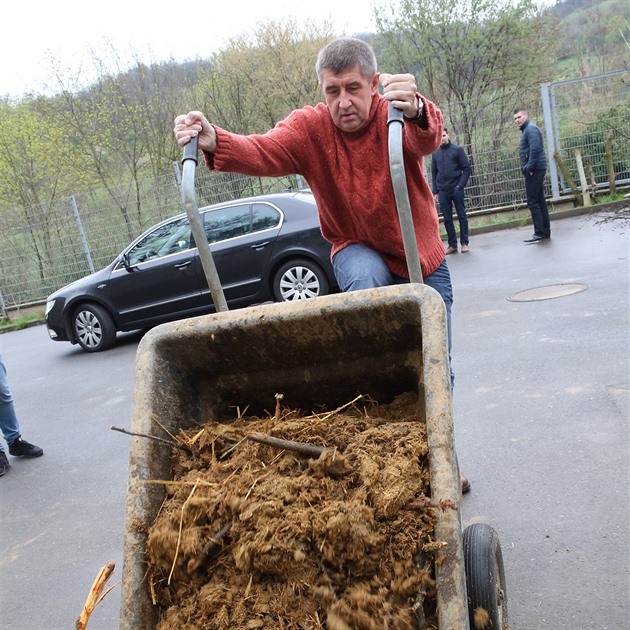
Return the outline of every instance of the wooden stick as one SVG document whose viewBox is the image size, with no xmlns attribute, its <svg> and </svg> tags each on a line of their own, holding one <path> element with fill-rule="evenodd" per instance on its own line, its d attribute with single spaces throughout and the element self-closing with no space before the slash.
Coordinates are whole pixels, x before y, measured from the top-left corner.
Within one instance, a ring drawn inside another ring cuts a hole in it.
<svg viewBox="0 0 630 630">
<path fill-rule="evenodd" d="M 256 432 L 246 435 L 246 438 L 255 442 L 277 448 L 289 450 L 300 454 L 306 457 L 310 457 L 317 458 L 323 453 L 326 447 L 314 445 L 309 443 L 296 442 L 274 437 L 263 433 Z"/>
<path fill-rule="evenodd" d="M 101 568 L 94 581 L 82 610 L 75 623 L 75 630 L 84 630 L 87 626 L 90 617 L 94 609 L 103 598 L 100 595 L 107 581 L 111 576 L 115 568 L 115 562 L 109 562 Z"/>
<path fill-rule="evenodd" d="M 126 430 L 126 429 L 114 426 L 109 427 L 111 430 L 120 432 L 131 436 L 147 438 L 170 446 L 176 448 L 184 449 L 187 453 L 192 451 L 189 447 L 182 443 L 146 434 L 133 432 Z"/>
<path fill-rule="evenodd" d="M 229 522 L 220 529 L 215 535 L 211 537 L 208 543 L 204 547 L 200 556 L 196 559 L 191 559 L 189 562 L 187 567 L 188 573 L 192 573 L 200 568 L 205 567 L 213 556 L 224 548 L 224 544 L 223 540 L 230 530 L 233 523 Z"/>
<path fill-rule="evenodd" d="M 281 409 L 281 401 L 284 397 L 283 394 L 277 393 L 275 395 L 276 402 L 275 411 L 275 416 L 274 418 L 276 422 L 279 421 L 280 417 Z"/>
</svg>

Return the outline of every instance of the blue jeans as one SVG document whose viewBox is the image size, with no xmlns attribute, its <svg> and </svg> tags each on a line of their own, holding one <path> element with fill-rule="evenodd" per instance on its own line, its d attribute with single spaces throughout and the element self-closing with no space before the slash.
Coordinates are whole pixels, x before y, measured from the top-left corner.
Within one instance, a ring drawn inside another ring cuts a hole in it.
<svg viewBox="0 0 630 630">
<path fill-rule="evenodd" d="M 449 247 L 457 248 L 457 236 L 453 218 L 453 204 L 457 214 L 460 230 L 460 241 L 462 245 L 468 245 L 469 241 L 469 232 L 467 216 L 464 201 L 464 190 L 456 187 L 450 190 L 439 190 L 439 201 L 440 207 L 444 220 L 444 224 L 447 234 Z"/>
<path fill-rule="evenodd" d="M 7 443 L 15 441 L 20 435 L 19 423 L 16 415 L 11 392 L 8 385 L 5 366 L 0 354 L 0 429 Z M 0 444 L 0 452 L 4 452 L 3 444 Z"/>
<path fill-rule="evenodd" d="M 351 244 L 335 254 L 332 262 L 335 276 L 340 289 L 344 292 L 408 283 L 408 279 L 393 274 L 376 251 L 362 244 Z M 450 367 L 452 338 L 451 331 L 451 312 L 453 300 L 453 292 L 449 269 L 445 261 L 431 274 L 424 278 L 424 283 L 438 292 L 444 301 L 446 310 L 449 365 Z M 454 384 L 454 371 L 450 369 L 451 388 Z"/>
</svg>

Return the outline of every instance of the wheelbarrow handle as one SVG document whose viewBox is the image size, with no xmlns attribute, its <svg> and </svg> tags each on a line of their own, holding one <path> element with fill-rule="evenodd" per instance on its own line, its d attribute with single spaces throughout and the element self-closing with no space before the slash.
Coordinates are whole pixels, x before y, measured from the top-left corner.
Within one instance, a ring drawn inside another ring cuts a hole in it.
<svg viewBox="0 0 630 630">
<path fill-rule="evenodd" d="M 202 217 L 198 209 L 195 187 L 195 172 L 198 160 L 198 137 L 194 137 L 184 148 L 182 162 L 182 170 L 181 195 L 183 204 L 189 221 L 202 266 L 211 294 L 214 305 L 217 312 L 227 311 L 228 307 L 204 228 Z"/>
<path fill-rule="evenodd" d="M 195 136 L 185 145 L 183 151 L 182 164 L 189 160 L 193 160 L 196 166 L 198 162 L 198 136 Z"/>
<path fill-rule="evenodd" d="M 404 121 L 403 112 L 395 107 L 389 101 L 388 108 L 388 144 L 390 172 L 398 213 L 409 274 L 411 283 L 423 283 L 423 277 L 421 269 L 417 240 L 416 239 L 405 173 L 402 141 Z"/>
</svg>

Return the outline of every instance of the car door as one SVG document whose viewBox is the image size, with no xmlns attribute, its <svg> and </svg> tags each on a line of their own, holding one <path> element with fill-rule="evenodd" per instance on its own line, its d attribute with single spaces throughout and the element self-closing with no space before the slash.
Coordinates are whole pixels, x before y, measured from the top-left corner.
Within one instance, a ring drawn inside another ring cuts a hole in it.
<svg viewBox="0 0 630 630">
<path fill-rule="evenodd" d="M 204 305 L 196 269 L 197 250 L 192 248 L 192 237 L 188 218 L 180 218 L 157 226 L 123 253 L 123 257 L 112 273 L 110 284 L 112 299 L 118 310 L 121 326 L 125 328 L 144 327 L 158 322 L 184 317 L 202 309 Z"/>
<path fill-rule="evenodd" d="M 250 202 L 209 210 L 203 213 L 204 227 L 226 300 L 236 305 L 269 300 L 268 288 L 262 284 L 270 254 L 281 227 L 284 217 L 278 208 L 267 202 Z M 210 301 L 211 298 L 200 260 L 197 260 L 198 270 L 202 292 Z"/>
</svg>

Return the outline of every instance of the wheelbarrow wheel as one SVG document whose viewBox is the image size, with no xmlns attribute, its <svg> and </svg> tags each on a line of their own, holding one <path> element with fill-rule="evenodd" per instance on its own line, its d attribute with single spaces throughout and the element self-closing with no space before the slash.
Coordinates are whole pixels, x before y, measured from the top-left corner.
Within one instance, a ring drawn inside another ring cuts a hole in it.
<svg viewBox="0 0 630 630">
<path fill-rule="evenodd" d="M 306 259 L 296 259 L 285 263 L 279 267 L 274 276 L 273 285 L 273 293 L 275 301 L 292 301 L 308 299 L 328 294 L 329 286 L 325 273 L 316 263 Z"/>
<path fill-rule="evenodd" d="M 95 304 L 83 304 L 73 311 L 72 321 L 72 325 L 75 337 L 80 346 L 87 352 L 97 352 L 105 350 L 111 347 L 115 343 L 116 335 L 116 326 L 112 317 L 107 310 L 100 306 Z"/>
<path fill-rule="evenodd" d="M 485 524 L 478 523 L 468 526 L 463 532 L 463 544 L 468 600 L 469 617 L 471 630 L 509 630 L 506 586 L 502 554 L 498 536 L 494 529 Z"/>
</svg>

